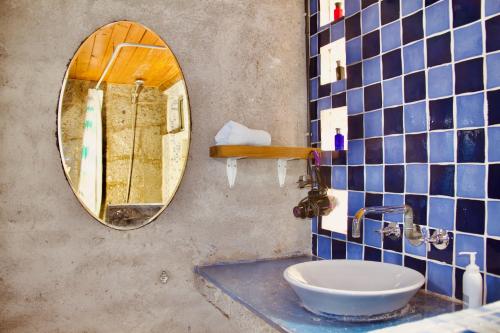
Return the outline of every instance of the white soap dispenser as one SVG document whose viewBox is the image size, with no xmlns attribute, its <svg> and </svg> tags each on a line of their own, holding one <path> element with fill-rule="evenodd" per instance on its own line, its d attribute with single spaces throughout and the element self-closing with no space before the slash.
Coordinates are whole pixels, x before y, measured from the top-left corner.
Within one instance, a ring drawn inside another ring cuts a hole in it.
<svg viewBox="0 0 500 333">
<path fill-rule="evenodd" d="M 470 255 L 470 263 L 466 267 L 465 272 L 463 276 L 463 294 L 464 308 L 473 308 L 478 307 L 482 305 L 482 283 L 483 285 L 482 277 L 479 271 L 479 266 L 475 264 L 476 258 L 476 252 L 460 252 L 459 255 Z"/>
</svg>

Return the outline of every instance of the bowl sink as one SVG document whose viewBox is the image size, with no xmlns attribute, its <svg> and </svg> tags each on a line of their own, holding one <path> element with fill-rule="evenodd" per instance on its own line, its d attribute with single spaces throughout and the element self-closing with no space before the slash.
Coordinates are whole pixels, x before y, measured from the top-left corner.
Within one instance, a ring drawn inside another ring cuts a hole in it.
<svg viewBox="0 0 500 333">
<path fill-rule="evenodd" d="M 291 286 L 301 300 L 304 307 L 313 313 L 325 315 L 350 316 L 370 316 L 390 313 L 404 308 L 424 283 L 425 279 L 421 273 L 409 268 L 392 264 L 368 261 L 352 260 L 323 260 L 306 262 L 290 266 L 283 273 L 285 279 Z"/>
</svg>

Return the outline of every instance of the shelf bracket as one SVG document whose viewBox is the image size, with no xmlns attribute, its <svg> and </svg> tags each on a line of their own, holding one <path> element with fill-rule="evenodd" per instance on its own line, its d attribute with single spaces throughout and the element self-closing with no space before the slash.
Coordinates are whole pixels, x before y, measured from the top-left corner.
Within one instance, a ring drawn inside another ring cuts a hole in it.
<svg viewBox="0 0 500 333">
<path fill-rule="evenodd" d="M 287 170 L 287 161 L 294 160 L 292 159 L 278 159 L 277 161 L 278 179 L 280 188 L 281 187 L 283 187 L 285 183 L 286 174 Z"/>
<path fill-rule="evenodd" d="M 227 158 L 226 163 L 226 171 L 230 189 L 231 188 L 233 188 L 235 183 L 237 172 L 237 160 L 241 158 Z"/>
</svg>

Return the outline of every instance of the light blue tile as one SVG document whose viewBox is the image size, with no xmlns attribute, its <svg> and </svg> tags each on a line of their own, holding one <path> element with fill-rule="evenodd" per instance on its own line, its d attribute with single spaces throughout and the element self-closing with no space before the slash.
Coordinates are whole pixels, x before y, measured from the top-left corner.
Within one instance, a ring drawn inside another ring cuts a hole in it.
<svg viewBox="0 0 500 333">
<path fill-rule="evenodd" d="M 367 8 L 362 11 L 362 33 L 364 34 L 369 32 L 379 27 L 380 23 L 379 7 L 378 3 Z"/>
<path fill-rule="evenodd" d="M 485 15 L 488 16 L 498 13 L 500 13 L 500 1 L 498 0 L 486 0 L 485 3 Z"/>
<path fill-rule="evenodd" d="M 477 127 L 484 126 L 484 95 L 483 92 L 471 95 L 464 95 L 456 96 L 457 118 L 457 128 L 473 127 Z"/>
<path fill-rule="evenodd" d="M 364 85 L 368 85 L 373 83 L 378 82 L 381 80 L 380 57 L 378 56 L 371 59 L 367 60 L 363 62 L 363 83 Z"/>
<path fill-rule="evenodd" d="M 386 136 L 384 139 L 384 155 L 386 164 L 396 164 L 404 162 L 404 149 L 403 147 L 404 143 L 404 139 L 402 135 L 398 136 Z"/>
<path fill-rule="evenodd" d="M 454 228 L 455 200 L 451 199 L 445 198 L 429 197 L 429 226 L 436 228 L 439 228 L 447 230 L 453 230 Z"/>
<path fill-rule="evenodd" d="M 386 251 L 384 251 L 383 254 L 383 261 L 386 263 L 394 264 L 398 265 L 402 265 L 402 255 L 397 253 Z"/>
<path fill-rule="evenodd" d="M 345 37 L 345 20 L 342 20 L 332 25 L 331 30 L 331 40 L 332 42 L 342 38 Z"/>
<path fill-rule="evenodd" d="M 485 165 L 477 165 L 457 164 L 457 195 L 461 197 L 474 198 L 485 198 Z"/>
<path fill-rule="evenodd" d="M 327 237 L 320 235 L 318 235 L 318 256 L 324 259 L 331 259 L 331 239 Z"/>
<path fill-rule="evenodd" d="M 366 191 L 377 192 L 383 192 L 383 166 L 375 166 L 367 165 L 365 166 L 366 174 L 365 187 Z"/>
<path fill-rule="evenodd" d="M 381 28 L 382 42 L 382 51 L 384 52 L 399 47 L 401 43 L 400 22 L 399 20 L 385 26 Z"/>
<path fill-rule="evenodd" d="M 313 217 L 311 220 L 311 232 L 313 233 L 317 233 L 318 231 L 318 219 L 317 217 Z"/>
<path fill-rule="evenodd" d="M 318 35 L 316 35 L 310 38 L 310 56 L 314 56 L 318 54 Z"/>
<path fill-rule="evenodd" d="M 402 105 L 402 82 L 401 77 L 399 77 L 389 80 L 383 80 L 383 103 L 384 107 L 392 106 L 397 105 Z"/>
<path fill-rule="evenodd" d="M 406 252 L 407 253 L 425 258 L 427 254 L 426 247 L 425 243 L 420 244 L 422 245 L 416 246 L 412 245 L 405 236 L 404 238 L 405 253 Z"/>
<path fill-rule="evenodd" d="M 364 223 L 363 227 L 364 231 L 364 243 L 371 246 L 379 248 L 381 247 L 381 234 L 376 231 L 381 229 L 381 222 L 370 219 L 365 218 L 363 223 Z"/>
<path fill-rule="evenodd" d="M 334 189 L 340 189 L 345 190 L 347 187 L 347 167 L 345 166 L 333 166 L 332 169 L 332 185 Z"/>
<path fill-rule="evenodd" d="M 456 30 L 454 30 L 454 53 L 455 61 L 457 61 L 468 58 L 474 56 L 482 54 L 482 34 L 481 21 L 476 23 Z"/>
<path fill-rule="evenodd" d="M 345 16 L 349 16 L 354 14 L 360 11 L 361 6 L 360 5 L 361 0 L 346 0 L 345 3 Z"/>
<path fill-rule="evenodd" d="M 404 199 L 403 195 L 397 194 L 384 194 L 384 205 L 389 206 L 399 206 L 404 204 Z M 390 222 L 402 222 L 403 220 L 403 214 L 384 214 L 384 220 Z"/>
<path fill-rule="evenodd" d="M 488 235 L 493 236 L 500 236 L 500 201 L 489 201 L 487 204 L 487 212 L 488 216 L 487 231 Z"/>
<path fill-rule="evenodd" d="M 348 215 L 353 217 L 355 213 L 360 209 L 364 207 L 364 196 L 363 192 L 359 192 L 349 191 L 348 194 Z"/>
<path fill-rule="evenodd" d="M 365 138 L 373 137 L 382 135 L 382 113 L 381 109 L 376 111 L 370 112 L 364 114 L 364 128 Z"/>
<path fill-rule="evenodd" d="M 408 164 L 406 167 L 406 191 L 412 193 L 428 193 L 428 164 Z"/>
<path fill-rule="evenodd" d="M 488 130 L 488 160 L 491 162 L 499 162 L 500 160 L 500 150 L 499 146 L 500 142 L 500 127 L 489 127 Z"/>
<path fill-rule="evenodd" d="M 346 234 L 342 234 L 337 232 L 332 232 L 332 238 L 334 239 L 343 240 L 345 241 L 347 237 L 346 238 Z"/>
<path fill-rule="evenodd" d="M 320 0 L 310 0 L 309 4 L 310 8 L 310 13 L 313 14 L 317 12 L 318 10 L 318 1 Z"/>
<path fill-rule="evenodd" d="M 403 52 L 404 72 L 407 73 L 413 72 L 424 68 L 425 64 L 424 53 L 424 46 L 423 41 L 419 41 L 415 43 L 407 46 L 403 48 Z"/>
<path fill-rule="evenodd" d="M 363 248 L 361 245 L 353 243 L 348 242 L 346 250 L 347 250 L 347 259 L 354 260 L 362 260 L 362 256 Z"/>
<path fill-rule="evenodd" d="M 363 164 L 364 162 L 364 141 L 362 140 L 349 140 L 348 145 L 349 148 L 347 152 L 348 164 L 351 165 L 356 165 Z"/>
<path fill-rule="evenodd" d="M 452 295 L 452 267 L 435 263 L 428 261 L 428 282 L 427 284 L 428 290 L 444 295 L 451 297 Z"/>
<path fill-rule="evenodd" d="M 331 107 L 331 98 L 329 97 L 324 97 L 326 98 L 319 99 L 317 102 L 317 111 L 320 112 L 324 110 L 332 108 Z"/>
<path fill-rule="evenodd" d="M 318 80 L 317 78 L 310 81 L 310 89 L 311 99 L 317 99 L 318 97 Z"/>
<path fill-rule="evenodd" d="M 311 141 L 314 142 L 319 142 L 319 130 L 318 121 L 313 121 L 315 122 L 311 122 Z"/>
<path fill-rule="evenodd" d="M 465 255 L 459 255 L 460 252 L 477 252 L 476 257 L 476 263 L 480 268 L 480 270 L 484 270 L 484 238 L 476 236 L 457 233 L 455 236 L 455 249 L 456 265 L 465 268 L 469 263 L 469 256 Z"/>
<path fill-rule="evenodd" d="M 500 53 L 495 53 L 497 54 L 490 54 L 488 55 L 486 60 L 487 66 L 487 88 L 492 88 L 500 86 Z"/>
<path fill-rule="evenodd" d="M 346 80 L 344 79 L 342 80 L 336 81 L 332 83 L 332 88 L 331 86 L 332 92 L 333 94 L 342 92 L 346 90 Z"/>
<path fill-rule="evenodd" d="M 454 134 L 452 130 L 451 131 L 441 132 L 430 132 L 429 136 L 430 138 L 430 162 L 434 163 L 445 162 L 453 162 L 455 153 L 454 146 Z"/>
<path fill-rule="evenodd" d="M 346 42 L 346 61 L 347 65 L 357 62 L 361 60 L 361 37 L 357 37 Z"/>
<path fill-rule="evenodd" d="M 405 16 L 416 11 L 420 9 L 422 9 L 423 1 L 424 0 L 402 0 L 401 3 L 402 8 L 402 12 L 403 16 Z"/>
<path fill-rule="evenodd" d="M 486 283 L 487 295 L 486 299 L 487 303 L 490 303 L 495 302 L 500 300 L 500 278 L 490 275 L 486 275 Z"/>
<path fill-rule="evenodd" d="M 428 94 L 429 98 L 436 98 L 451 95 L 453 91 L 452 72 L 452 65 L 445 65 L 443 66 L 437 67 L 429 69 L 428 76 Z"/>
<path fill-rule="evenodd" d="M 356 114 L 360 113 L 364 111 L 363 106 L 363 91 L 362 87 L 357 89 L 347 90 L 347 107 L 348 113 L 349 115 Z"/>
<path fill-rule="evenodd" d="M 426 102 L 418 102 L 418 103 L 406 105 L 404 107 L 404 117 L 405 129 L 406 133 L 419 132 L 426 131 L 427 129 Z"/>
<path fill-rule="evenodd" d="M 426 35 L 428 36 L 436 33 L 442 31 L 449 29 L 450 24 L 449 23 L 449 4 L 448 0 L 444 0 L 426 8 L 425 12 L 426 20 Z"/>
</svg>

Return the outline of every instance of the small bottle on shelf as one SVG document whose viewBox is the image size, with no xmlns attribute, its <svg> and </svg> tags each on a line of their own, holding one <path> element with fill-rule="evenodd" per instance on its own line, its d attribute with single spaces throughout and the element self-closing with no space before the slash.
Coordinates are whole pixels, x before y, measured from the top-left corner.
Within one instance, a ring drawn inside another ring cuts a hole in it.
<svg viewBox="0 0 500 333">
<path fill-rule="evenodd" d="M 343 9 L 341 7 L 341 2 L 335 2 L 334 17 L 334 21 L 336 21 L 341 18 L 343 17 Z"/>
<path fill-rule="evenodd" d="M 345 69 L 341 64 L 340 60 L 337 60 L 336 63 L 336 77 L 338 81 L 345 79 Z"/>
<path fill-rule="evenodd" d="M 344 137 L 340 132 L 340 128 L 336 128 L 336 133 L 334 137 L 334 143 L 335 149 L 336 151 L 343 150 L 344 150 Z"/>
</svg>

